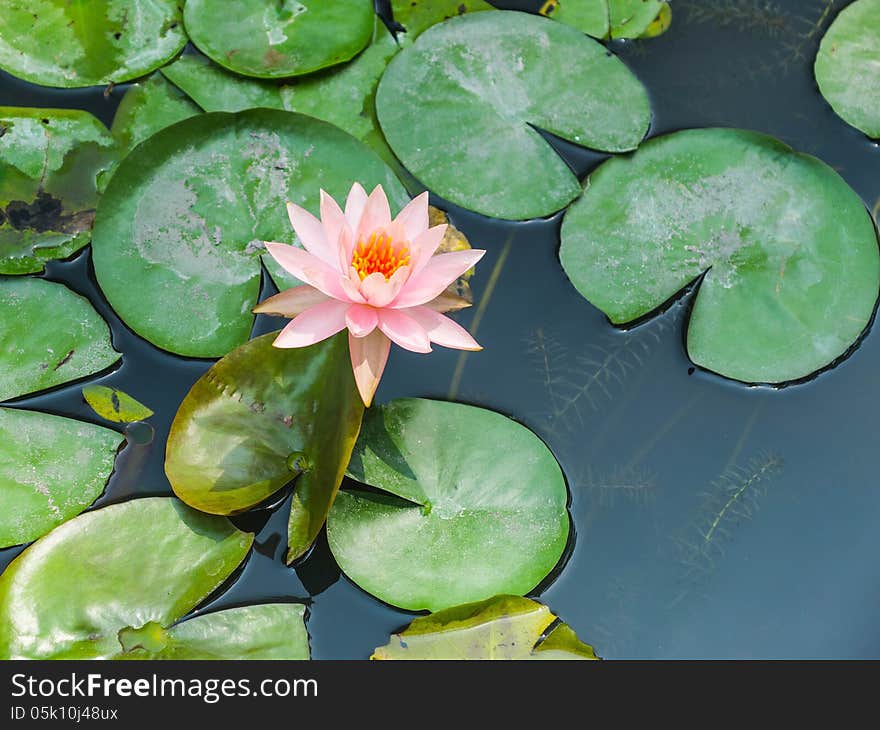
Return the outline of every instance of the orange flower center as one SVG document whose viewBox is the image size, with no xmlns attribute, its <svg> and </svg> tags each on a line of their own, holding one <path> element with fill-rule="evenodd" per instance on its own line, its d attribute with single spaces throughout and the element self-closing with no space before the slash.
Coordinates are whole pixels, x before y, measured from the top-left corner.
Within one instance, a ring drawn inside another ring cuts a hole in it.
<svg viewBox="0 0 880 730">
<path fill-rule="evenodd" d="M 360 240 L 353 253 L 351 265 L 357 272 L 361 280 L 374 273 L 381 273 L 387 281 L 399 268 L 410 265 L 410 249 L 407 243 L 395 243 L 387 233 L 380 231 L 371 235 L 368 240 Z"/>
</svg>

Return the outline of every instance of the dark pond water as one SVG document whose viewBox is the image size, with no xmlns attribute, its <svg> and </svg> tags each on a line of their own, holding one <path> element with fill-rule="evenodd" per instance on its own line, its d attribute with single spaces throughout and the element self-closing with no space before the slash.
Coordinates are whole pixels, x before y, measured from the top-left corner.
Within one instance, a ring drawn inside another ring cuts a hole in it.
<svg viewBox="0 0 880 730">
<path fill-rule="evenodd" d="M 455 399 L 499 410 L 527 424 L 548 442 L 568 475 L 575 534 L 565 563 L 535 593 L 605 657 L 880 657 L 880 486 L 877 481 L 880 387 L 880 337 L 871 332 L 850 358 L 811 382 L 781 390 L 747 387 L 693 368 L 682 346 L 688 299 L 630 333 L 618 331 L 571 287 L 557 260 L 560 217 L 521 224 L 500 223 L 451 208 L 453 221 L 479 246 L 489 251 L 472 282 L 477 305 L 460 317 L 486 348 L 478 355 L 439 350 L 427 358 L 395 349 L 378 400 L 410 395 Z M 880 149 L 835 116 L 816 90 L 811 63 L 826 25 L 847 2 L 824 0 L 675 0 L 673 28 L 660 39 L 611 45 L 649 88 L 655 112 L 652 136 L 688 127 L 735 126 L 769 133 L 834 165 L 872 210 L 880 203 Z M 341 576 L 322 538 L 309 558 L 293 569 L 283 566 L 287 502 L 239 521 L 240 526 L 258 531 L 257 548 L 233 587 L 207 604 L 212 608 L 277 599 L 301 599 L 310 605 L 309 629 L 314 658 L 364 658 L 412 616 L 378 602 Z M 138 495 L 171 493 L 162 469 L 165 438 L 178 403 L 210 362 L 181 359 L 156 350 L 131 333 L 112 312 L 96 287 L 87 250 L 73 261 L 49 265 L 46 275 L 87 296 L 111 325 L 116 348 L 124 353 L 121 367 L 96 380 L 122 388 L 156 409 L 154 442 L 128 446 L 100 505 Z M 124 89 L 63 92 L 37 88 L 4 76 L 0 78 L 0 104 L 87 108 L 109 124 Z M 14 405 L 94 420 L 76 384 Z M 603 158 L 562 144 L 559 149 L 581 175 Z M 3 566 L 20 550 L 0 551 Z M 538 3 L 509 3 L 505 7 L 534 8 Z M 696 539 L 711 532 L 708 551 Z"/>
</svg>

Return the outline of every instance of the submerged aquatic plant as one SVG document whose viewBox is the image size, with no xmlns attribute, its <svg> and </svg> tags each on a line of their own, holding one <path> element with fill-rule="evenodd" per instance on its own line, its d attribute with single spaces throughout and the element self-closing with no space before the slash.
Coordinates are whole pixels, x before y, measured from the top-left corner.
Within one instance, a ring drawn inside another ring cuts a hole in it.
<svg viewBox="0 0 880 730">
<path fill-rule="evenodd" d="M 281 266 L 306 284 L 279 293 L 259 305 L 254 312 L 293 317 L 274 342 L 278 348 L 307 347 L 348 328 L 351 360 L 358 389 L 366 406 L 371 403 L 386 364 L 392 341 L 405 349 L 419 353 L 431 352 L 431 343 L 460 350 L 482 349 L 465 329 L 441 313 L 467 306 L 466 300 L 444 293 L 451 283 L 475 265 L 486 251 L 465 250 L 435 255 L 446 231 L 447 225 L 429 226 L 428 193 L 416 197 L 392 220 L 388 199 L 380 185 L 368 196 L 360 184 L 352 186 L 344 212 L 331 196 L 321 190 L 321 221 L 293 203 L 287 205 L 291 222 L 305 250 L 282 243 L 266 243 L 269 252 Z"/>
<path fill-rule="evenodd" d="M 725 469 L 704 494 L 699 511 L 686 534 L 679 541 L 681 560 L 684 566 L 686 582 L 697 581 L 714 573 L 716 562 L 724 553 L 724 548 L 734 527 L 746 520 L 752 519 L 759 509 L 760 501 L 783 466 L 781 457 L 773 453 L 762 453 L 740 465 L 734 464 Z M 689 590 L 686 586 L 672 604 L 678 603 Z"/>
</svg>

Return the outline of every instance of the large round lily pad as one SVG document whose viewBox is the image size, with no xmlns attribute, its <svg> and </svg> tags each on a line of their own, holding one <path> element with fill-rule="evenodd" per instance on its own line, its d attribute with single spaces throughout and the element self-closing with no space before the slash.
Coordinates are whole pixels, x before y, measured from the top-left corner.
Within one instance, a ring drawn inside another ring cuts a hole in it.
<svg viewBox="0 0 880 730">
<path fill-rule="evenodd" d="M 119 360 L 120 354 L 113 349 L 108 326 L 87 300 L 60 284 L 33 278 L 0 278 L 0 402 L 76 380 L 103 370 Z"/>
<path fill-rule="evenodd" d="M 252 311 L 259 293 L 264 241 L 296 242 L 285 208 L 290 200 L 318 214 L 320 188 L 342 201 L 356 180 L 368 188 L 381 183 L 397 208 L 407 200 L 405 191 L 387 166 L 358 140 L 325 122 L 289 112 L 261 109 L 232 114 L 214 113 L 192 117 L 158 133 L 135 149 L 120 165 L 99 204 L 93 236 L 93 260 L 98 281 L 113 308 L 132 329 L 157 346 L 180 354 L 199 357 L 219 357 L 248 340 L 253 324 Z"/>
<path fill-rule="evenodd" d="M 463 15 L 432 27 L 391 61 L 380 82 L 376 99 L 378 118 L 388 143 L 406 168 L 430 189 L 458 205 L 491 216 L 510 219 L 526 219 L 549 215 L 564 207 L 580 194 L 580 186 L 572 171 L 534 127 L 584 146 L 610 152 L 630 151 L 640 143 L 649 128 L 651 113 L 647 91 L 625 65 L 601 44 L 566 25 L 523 13 L 501 11 Z"/>
<path fill-rule="evenodd" d="M 880 139 L 880 0 L 858 0 L 842 10 L 822 40 L 815 64 L 815 75 L 822 94 L 840 117 L 872 138 Z"/>
<path fill-rule="evenodd" d="M 184 13 L 186 29 L 196 46 L 217 63 L 239 74 L 261 78 L 283 78 L 305 74 L 349 60 L 368 45 L 372 34 L 375 17 L 371 0 L 187 0 Z"/>
<path fill-rule="evenodd" d="M 112 168 L 117 154 L 114 141 L 106 128 L 94 116 L 82 111 L 0 107 L 0 274 L 23 274 L 41 272 L 46 261 L 66 258 L 89 243 L 98 195 L 98 184 L 103 172 Z"/>
<path fill-rule="evenodd" d="M 233 614 L 228 621 L 221 621 L 222 613 L 195 619 L 191 629 L 176 623 L 219 587 L 247 556 L 254 536 L 237 530 L 224 518 L 201 514 L 170 498 L 151 498 L 129 501 L 84 514 L 60 526 L 19 555 L 0 577 L 0 658 L 45 659 L 161 658 L 172 642 L 172 653 L 192 658 L 230 657 L 250 658 L 249 643 L 276 658 L 271 646 L 289 646 L 289 659 L 301 655 L 301 634 L 295 625 L 282 635 L 255 635 L 244 616 Z M 255 626 L 279 625 L 277 621 L 266 622 L 266 617 Z M 290 613 L 291 621 L 301 621 L 301 613 Z"/>
<path fill-rule="evenodd" d="M 701 276 L 686 337 L 689 356 L 696 364 L 731 378 L 752 383 L 782 383 L 803 378 L 835 361 L 849 350 L 870 322 L 880 287 L 880 256 L 873 222 L 863 202 L 831 168 L 812 157 L 796 153 L 778 141 L 756 133 L 729 129 L 688 130 L 649 141 L 630 157 L 613 159 L 600 166 L 589 178 L 583 198 L 567 211 L 562 230 L 561 263 L 577 289 L 616 324 L 626 324 L 648 315 Z"/>
<path fill-rule="evenodd" d="M 572 629 L 560 621 L 544 636 L 557 619 L 548 607 L 530 599 L 516 596 L 498 596 L 486 600 L 454 607 L 426 616 L 417 618 L 403 631 L 392 636 L 388 645 L 377 648 L 371 658 L 377 660 L 524 660 L 547 659 L 587 660 L 598 659 L 592 647 L 580 641 Z"/>
<path fill-rule="evenodd" d="M 297 477 L 289 528 L 289 560 L 293 560 L 308 549 L 322 527 L 345 472 L 359 430 L 364 409 L 353 379 L 346 335 L 341 334 L 307 348 L 281 349 L 271 346 L 278 333 L 272 333 L 253 340 L 224 357 L 197 382 L 182 403 L 172 426 L 167 445 L 165 471 L 176 494 L 186 503 L 204 512 L 228 515 L 242 512 L 259 504 Z"/>
<path fill-rule="evenodd" d="M 756 133 L 729 129 L 698 129 L 669 135 L 646 142 L 632 157 L 609 160 L 590 176 L 583 198 L 568 210 L 562 228 L 561 264 L 579 292 L 617 324 L 632 322 L 649 314 L 701 276 L 686 337 L 689 356 L 697 364 L 733 379 L 751 383 L 782 383 L 801 379 L 832 363 L 851 348 L 870 322 L 880 287 L 880 259 L 874 225 L 865 205 L 833 169 L 811 156 L 798 154 L 776 140 Z"/>
<path fill-rule="evenodd" d="M 187 40 L 182 27 L 181 1 L 177 0 L 5 0 L 0 18 L 0 67 L 14 75 L 37 84 L 59 87 L 81 87 L 122 82 L 142 76 L 164 64 L 181 50 Z"/>
<path fill-rule="evenodd" d="M 567 491 L 562 473 L 550 450 L 529 430 L 502 415 L 471 406 L 420 399 L 402 399 L 368 412 L 349 467 L 349 476 L 385 492 L 377 493 L 358 490 L 340 492 L 329 515 L 327 530 L 330 547 L 342 570 L 362 588 L 390 604 L 412 610 L 436 610 L 505 593 L 522 595 L 533 589 L 558 563 L 568 539 Z"/>
<path fill-rule="evenodd" d="M 109 429 L 53 415 L 0 407 L 0 548 L 30 542 L 83 511 L 101 495 L 113 469 L 116 454 L 123 440 L 121 435 Z"/>
</svg>

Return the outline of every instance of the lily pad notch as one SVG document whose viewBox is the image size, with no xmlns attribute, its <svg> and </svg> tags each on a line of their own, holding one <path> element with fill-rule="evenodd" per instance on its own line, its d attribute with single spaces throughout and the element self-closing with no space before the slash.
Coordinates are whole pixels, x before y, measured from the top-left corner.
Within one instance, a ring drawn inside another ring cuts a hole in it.
<svg viewBox="0 0 880 730">
<path fill-rule="evenodd" d="M 630 157 L 607 160 L 589 176 L 583 197 L 566 212 L 562 228 L 561 263 L 576 289 L 616 325 L 633 324 L 650 315 L 693 282 L 698 281 L 687 328 L 687 352 L 694 364 L 734 380 L 752 384 L 784 385 L 804 381 L 850 354 L 872 322 L 880 290 L 880 252 L 875 224 L 864 202 L 833 169 L 811 156 L 797 153 L 779 141 L 758 133 L 732 129 L 695 129 L 651 139 Z"/>
</svg>

